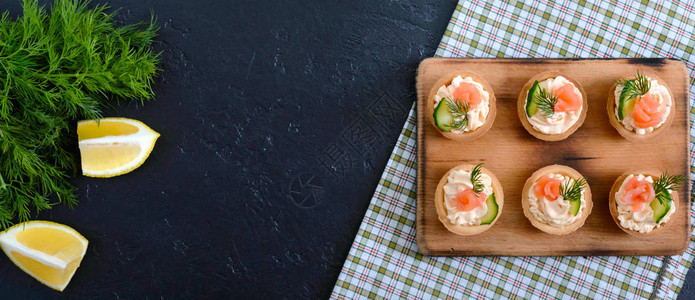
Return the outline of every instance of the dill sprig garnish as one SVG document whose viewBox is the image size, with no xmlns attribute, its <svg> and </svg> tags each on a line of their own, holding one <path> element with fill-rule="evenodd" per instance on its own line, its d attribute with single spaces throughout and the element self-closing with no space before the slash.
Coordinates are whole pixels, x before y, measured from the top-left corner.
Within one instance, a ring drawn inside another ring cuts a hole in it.
<svg viewBox="0 0 695 300">
<path fill-rule="evenodd" d="M 632 79 L 620 79 L 616 83 L 624 89 L 620 93 L 627 99 L 635 99 L 639 97 L 648 93 L 651 87 L 649 79 L 640 72 L 638 70 L 636 77 Z"/>
<path fill-rule="evenodd" d="M 114 13 L 107 13 L 108 6 L 96 5 L 88 9 L 88 1 L 70 0 L 55 0 L 50 14 L 34 0 L 23 0 L 23 14 L 12 21 L 8 12 L 4 12 L 0 18 L 0 228 L 7 228 L 14 220 L 27 221 L 32 214 L 60 203 L 73 207 L 77 202 L 74 188 L 68 181 L 68 177 L 76 174 L 79 169 L 75 132 L 75 120 L 79 118 L 93 119 L 101 117 L 101 108 L 121 99 L 149 100 L 153 97 L 152 84 L 158 69 L 159 54 L 150 50 L 158 29 L 154 17 L 148 22 L 118 27 L 114 23 Z"/>
<path fill-rule="evenodd" d="M 478 163 L 471 171 L 471 176 L 472 189 L 476 195 L 478 195 L 483 191 L 484 187 L 484 186 L 481 180 L 482 171 L 482 167 L 483 163 Z"/>
<path fill-rule="evenodd" d="M 655 198 L 663 205 L 668 202 L 672 200 L 671 193 L 672 190 L 680 188 L 685 181 L 686 180 L 685 176 L 679 174 L 675 175 L 669 175 L 667 171 L 661 174 L 658 180 L 653 182 L 653 186 L 655 191 Z"/>
<path fill-rule="evenodd" d="M 553 116 L 555 107 L 558 101 L 558 97 L 554 94 L 550 93 L 543 87 L 539 86 L 539 92 L 533 96 L 532 101 L 534 101 L 538 107 L 538 108 L 545 117 L 549 117 Z"/>
<path fill-rule="evenodd" d="M 470 103 L 467 101 L 453 100 L 449 98 L 444 98 L 443 101 L 447 101 L 446 103 L 454 119 L 451 126 L 458 129 L 463 130 L 468 126 L 468 113 L 470 109 Z"/>
<path fill-rule="evenodd" d="M 583 190 L 584 186 L 587 182 L 585 178 L 581 178 L 577 180 L 571 179 L 563 183 L 560 187 L 560 193 L 563 199 L 570 201 L 577 201 L 581 199 L 581 194 Z"/>
</svg>

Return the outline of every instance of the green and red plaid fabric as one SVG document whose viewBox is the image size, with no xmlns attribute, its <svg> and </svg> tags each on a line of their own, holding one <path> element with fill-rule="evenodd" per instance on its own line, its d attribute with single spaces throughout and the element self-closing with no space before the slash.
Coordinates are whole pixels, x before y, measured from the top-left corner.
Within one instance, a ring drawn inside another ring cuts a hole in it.
<svg viewBox="0 0 695 300">
<path fill-rule="evenodd" d="M 401 298 L 418 299 L 441 298 L 558 298 L 565 299 L 588 298 L 595 299 L 676 298 L 695 253 L 695 235 L 684 254 L 676 256 L 606 257 L 430 257 L 419 254 L 415 241 L 416 137 L 415 113 L 412 109 L 383 174 L 332 293 L 332 298 Z M 690 95 L 695 94 L 695 83 L 692 79 L 695 68 L 695 7 L 694 2 L 648 1 L 602 1 L 594 4 L 587 1 L 526 2 L 518 1 L 468 1 L 460 0 L 435 55 L 446 57 L 582 57 L 586 58 L 609 57 L 671 57 L 683 60 L 690 70 L 691 84 Z M 695 99 L 691 96 L 689 100 L 692 108 Z M 691 125 L 691 143 L 695 131 Z"/>
</svg>

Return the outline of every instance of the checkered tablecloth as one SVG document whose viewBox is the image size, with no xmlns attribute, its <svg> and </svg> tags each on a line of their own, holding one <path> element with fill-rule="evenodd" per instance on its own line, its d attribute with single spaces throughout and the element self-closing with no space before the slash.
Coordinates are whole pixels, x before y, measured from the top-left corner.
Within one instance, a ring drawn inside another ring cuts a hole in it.
<svg viewBox="0 0 695 300">
<path fill-rule="evenodd" d="M 648 298 L 667 299 L 676 298 L 695 253 L 695 237 L 691 237 L 689 247 L 683 255 L 664 257 L 432 257 L 419 255 L 415 240 L 416 204 L 416 136 L 415 113 L 412 109 L 379 183 L 332 293 L 332 298 L 405 298 L 416 299 L 443 298 L 560 298 L 623 299 Z M 695 3 L 660 1 L 602 1 L 598 4 L 581 1 L 534 2 L 468 1 L 461 0 L 455 10 L 435 56 L 452 57 L 585 57 L 672 57 L 684 60 L 690 70 L 691 84 L 690 94 L 695 95 L 694 69 L 695 57 L 692 53 L 695 46 Z M 691 142 L 694 131 L 691 125 Z M 689 99 L 692 107 L 694 98 Z"/>
</svg>

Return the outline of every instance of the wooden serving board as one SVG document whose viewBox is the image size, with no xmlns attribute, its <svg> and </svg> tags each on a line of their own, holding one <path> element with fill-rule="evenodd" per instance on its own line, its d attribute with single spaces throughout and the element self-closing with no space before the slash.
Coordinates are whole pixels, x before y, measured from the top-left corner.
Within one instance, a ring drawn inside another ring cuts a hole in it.
<svg viewBox="0 0 695 300">
<path fill-rule="evenodd" d="M 688 182 L 679 191 L 680 199 L 675 213 L 662 232 L 651 237 L 637 238 L 623 232 L 613 220 L 609 211 L 609 192 L 614 181 L 626 170 L 639 167 L 660 169 L 682 174 L 689 178 L 689 77 L 685 66 L 681 61 L 664 59 L 470 59 L 432 58 L 423 61 L 419 67 L 417 79 L 418 103 L 417 245 L 421 253 L 428 255 L 453 256 L 473 256 L 492 255 L 515 256 L 611 255 L 674 255 L 684 253 L 690 236 L 690 187 Z M 463 163 L 475 164 L 481 162 L 502 182 L 504 194 L 504 207 L 498 222 L 489 230 L 475 236 L 459 236 L 448 231 L 438 219 L 434 203 L 435 188 L 442 177 L 449 169 Z M 579 171 L 587 179 L 592 191 L 594 206 L 583 227 L 571 234 L 560 236 L 547 234 L 535 228 L 524 215 L 521 204 L 521 191 L 526 179 L 537 169 L 552 164 L 567 165 Z M 547 142 L 534 138 L 523 127 L 517 115 L 517 97 L 523 86 L 531 77 L 543 71 L 558 71 L 580 82 L 586 92 L 588 100 L 588 111 L 585 123 L 565 141 Z M 425 103 L 434 83 L 443 76 L 458 71 L 472 71 L 484 77 L 491 86 L 497 99 L 497 116 L 491 129 L 482 137 L 470 142 L 459 142 L 445 138 L 432 126 Z M 669 86 L 674 98 L 676 115 L 671 127 L 662 135 L 646 142 L 631 142 L 620 136 L 610 124 L 606 110 L 609 89 L 619 77 L 633 77 L 637 70 L 657 76 Z"/>
</svg>

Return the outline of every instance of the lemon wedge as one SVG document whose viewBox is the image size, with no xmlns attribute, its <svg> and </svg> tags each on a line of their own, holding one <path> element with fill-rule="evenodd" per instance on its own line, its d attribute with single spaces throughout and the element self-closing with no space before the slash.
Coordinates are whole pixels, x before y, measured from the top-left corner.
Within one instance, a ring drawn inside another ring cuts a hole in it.
<svg viewBox="0 0 695 300">
<path fill-rule="evenodd" d="M 140 121 L 124 118 L 103 118 L 98 120 L 84 120 L 78 122 L 77 129 L 83 175 L 90 177 L 112 177 L 128 173 L 142 165 L 152 151 L 159 134 Z"/>
<path fill-rule="evenodd" d="M 63 291 L 72 278 L 86 252 L 88 241 L 74 229 L 61 224 L 45 221 L 30 221 L 15 225 L 0 234 L 0 246 L 14 264 L 28 274 L 47 286 L 59 291 Z"/>
</svg>

